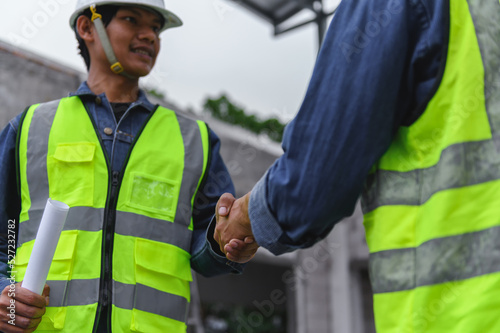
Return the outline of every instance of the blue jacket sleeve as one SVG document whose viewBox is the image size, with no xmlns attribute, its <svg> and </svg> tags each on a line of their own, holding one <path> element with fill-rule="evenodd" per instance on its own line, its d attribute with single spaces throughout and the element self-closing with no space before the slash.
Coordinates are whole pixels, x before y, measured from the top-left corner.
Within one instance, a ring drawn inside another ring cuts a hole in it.
<svg viewBox="0 0 500 333">
<path fill-rule="evenodd" d="M 443 58 L 446 9 L 444 5 L 447 1 L 408 1 L 388 0 L 382 1 L 344 0 L 341 4 L 331 23 L 323 44 L 303 103 L 296 117 L 286 128 L 283 143 L 284 153 L 254 188 L 250 196 L 249 213 L 253 231 L 258 243 L 275 254 L 279 254 L 312 245 L 327 235 L 338 221 L 352 213 L 370 169 L 388 148 L 399 126 L 412 124 L 425 107 L 438 80 Z"/>
<path fill-rule="evenodd" d="M 0 134 L 0 291 L 4 289 L 10 283 L 8 279 L 11 274 L 9 273 L 10 269 L 8 263 L 9 256 L 15 253 L 15 247 L 17 240 L 17 226 L 20 210 L 20 200 L 17 187 L 16 160 L 15 152 L 16 148 L 17 129 L 21 114 L 6 126 Z"/>
<path fill-rule="evenodd" d="M 193 215 L 193 222 L 194 226 L 191 250 L 192 256 L 191 260 L 192 268 L 202 275 L 207 277 L 230 273 L 241 273 L 244 266 L 227 260 L 220 250 L 218 245 L 213 238 L 215 223 L 214 213 L 217 202 L 220 196 L 224 193 L 228 192 L 234 194 L 235 192 L 233 184 L 227 169 L 219 153 L 220 147 L 220 141 L 216 134 L 211 130 L 209 131 L 211 150 L 209 163 L 206 173 L 205 179 L 195 199 Z"/>
</svg>

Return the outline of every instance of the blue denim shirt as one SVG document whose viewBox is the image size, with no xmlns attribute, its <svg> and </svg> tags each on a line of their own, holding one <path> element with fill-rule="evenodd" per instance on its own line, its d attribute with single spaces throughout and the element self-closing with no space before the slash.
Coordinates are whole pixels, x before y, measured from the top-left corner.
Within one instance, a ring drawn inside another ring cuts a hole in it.
<svg viewBox="0 0 500 333">
<path fill-rule="evenodd" d="M 211 130 L 209 134 L 211 149 L 211 155 L 210 164 L 207 169 L 208 174 L 204 186 L 200 187 L 199 195 L 203 195 L 206 200 L 195 200 L 193 219 L 194 227 L 191 248 L 192 257 L 191 262 L 193 269 L 204 276 L 213 276 L 226 273 L 240 273 L 243 266 L 229 261 L 223 256 L 219 254 L 218 246 L 212 238 L 214 226 L 211 222 L 215 211 L 215 206 L 220 195 L 226 192 L 234 193 L 234 188 L 228 172 L 219 153 L 220 140 Z M 150 114 L 156 107 L 147 100 L 144 92 L 140 91 L 137 101 L 131 104 L 117 124 L 114 113 L 108 100 L 104 94 L 96 95 L 90 90 L 86 82 L 83 82 L 77 91 L 71 95 L 80 97 L 84 102 L 91 115 L 94 119 L 106 151 L 110 160 L 110 166 L 113 171 L 120 171 L 128 153 L 129 148 L 134 138 Z M 4 288 L 9 283 L 6 279 L 10 275 L 7 263 L 8 245 L 8 221 L 18 221 L 20 210 L 20 200 L 17 188 L 16 173 L 15 150 L 17 132 L 21 114 L 9 123 L 0 135 L 0 288 Z M 107 133 L 112 129 L 111 135 L 104 132 L 105 127 Z"/>
<path fill-rule="evenodd" d="M 352 213 L 370 169 L 389 147 L 398 127 L 411 125 L 421 114 L 439 85 L 446 58 L 449 29 L 449 0 L 343 0 L 335 14 L 324 41 L 305 97 L 297 116 L 286 128 L 283 143 L 284 155 L 278 159 L 254 188 L 250 196 L 249 214 L 253 231 L 258 244 L 277 254 L 309 246 L 326 236 L 337 222 Z"/>
</svg>

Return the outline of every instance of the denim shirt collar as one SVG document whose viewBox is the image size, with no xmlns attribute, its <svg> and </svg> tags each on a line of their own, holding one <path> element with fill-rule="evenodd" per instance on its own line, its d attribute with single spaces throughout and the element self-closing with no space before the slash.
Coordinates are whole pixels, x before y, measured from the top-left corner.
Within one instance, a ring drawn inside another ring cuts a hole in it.
<svg viewBox="0 0 500 333">
<path fill-rule="evenodd" d="M 131 107 L 141 106 L 148 111 L 152 112 L 156 106 L 149 101 L 144 91 L 140 88 L 138 95 L 138 97 L 136 101 L 132 103 Z M 84 81 L 75 92 L 70 93 L 69 96 L 90 96 L 95 97 L 99 96 L 99 97 L 107 99 L 104 93 L 97 95 L 91 91 L 86 81 Z"/>
</svg>

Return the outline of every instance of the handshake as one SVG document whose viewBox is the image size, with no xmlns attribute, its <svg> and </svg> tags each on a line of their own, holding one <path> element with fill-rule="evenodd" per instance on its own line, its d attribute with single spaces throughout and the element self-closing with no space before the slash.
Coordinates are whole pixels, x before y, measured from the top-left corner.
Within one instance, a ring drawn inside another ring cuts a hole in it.
<svg viewBox="0 0 500 333">
<path fill-rule="evenodd" d="M 221 196 L 216 207 L 216 225 L 213 237 L 218 244 L 222 253 L 224 253 L 229 260 L 240 263 L 245 263 L 251 260 L 255 254 L 259 246 L 255 240 L 252 231 L 250 221 L 248 214 L 248 204 L 250 196 L 250 192 L 236 200 L 231 194 L 226 193 Z"/>
</svg>

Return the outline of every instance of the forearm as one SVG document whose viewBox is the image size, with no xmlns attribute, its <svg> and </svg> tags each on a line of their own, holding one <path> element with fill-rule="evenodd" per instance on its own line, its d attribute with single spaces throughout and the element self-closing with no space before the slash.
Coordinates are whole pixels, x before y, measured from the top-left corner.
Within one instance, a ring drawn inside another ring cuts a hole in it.
<svg viewBox="0 0 500 333">
<path fill-rule="evenodd" d="M 218 138 L 214 133 L 210 131 L 211 153 L 210 164 L 207 169 L 207 175 L 204 183 L 201 187 L 195 201 L 193 217 L 193 222 L 194 226 L 191 250 L 192 257 L 191 262 L 192 268 L 200 274 L 207 277 L 231 273 L 241 273 L 244 266 L 230 262 L 220 250 L 218 245 L 213 238 L 215 223 L 214 215 L 217 202 L 220 196 L 224 193 L 228 192 L 234 194 L 234 187 L 228 172 L 219 153 L 220 146 L 220 142 Z"/>
</svg>

